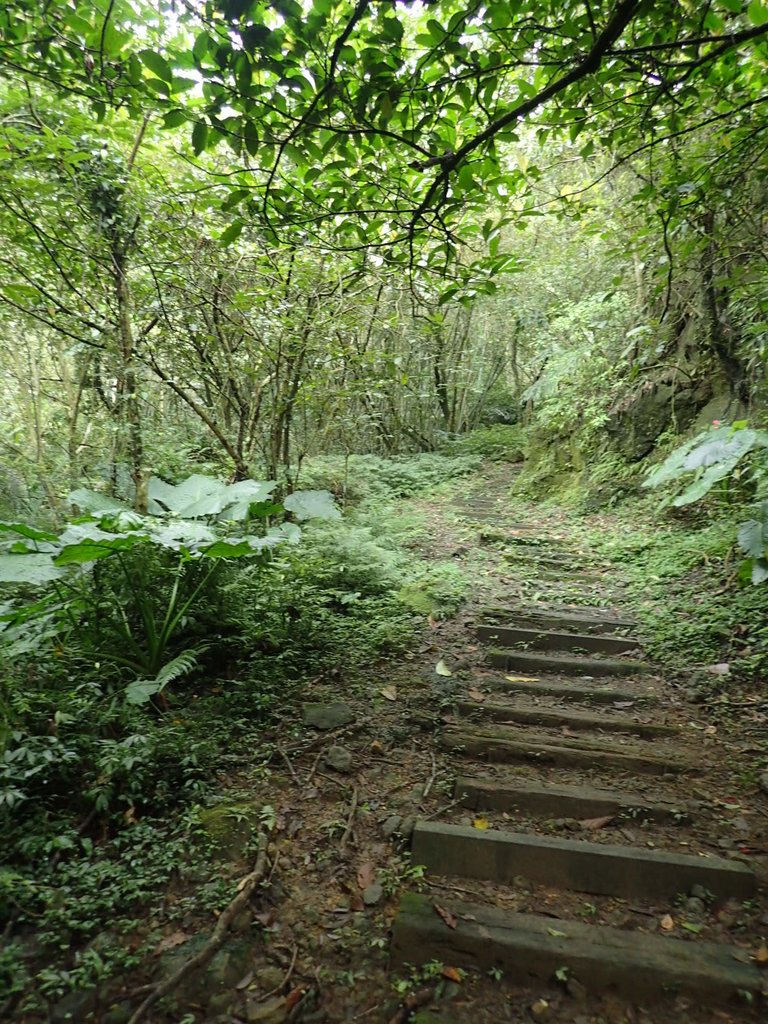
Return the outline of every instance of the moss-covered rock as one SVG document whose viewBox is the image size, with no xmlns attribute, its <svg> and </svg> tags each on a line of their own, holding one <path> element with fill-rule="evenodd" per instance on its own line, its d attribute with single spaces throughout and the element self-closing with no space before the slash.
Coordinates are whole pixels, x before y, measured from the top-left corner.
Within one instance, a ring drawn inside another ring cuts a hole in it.
<svg viewBox="0 0 768 1024">
<path fill-rule="evenodd" d="M 245 859 L 248 845 L 254 839 L 259 828 L 262 809 L 260 804 L 242 802 L 222 805 L 200 809 L 197 814 L 199 829 L 210 842 L 213 853 L 219 858 L 234 861 L 241 861 Z"/>
</svg>

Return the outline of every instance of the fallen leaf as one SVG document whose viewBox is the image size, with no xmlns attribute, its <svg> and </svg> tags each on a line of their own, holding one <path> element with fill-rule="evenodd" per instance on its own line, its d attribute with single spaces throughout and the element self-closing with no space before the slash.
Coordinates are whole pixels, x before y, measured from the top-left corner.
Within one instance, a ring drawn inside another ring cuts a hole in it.
<svg viewBox="0 0 768 1024">
<path fill-rule="evenodd" d="M 473 819 L 473 827 L 480 830 L 485 830 L 489 829 L 490 824 L 487 818 L 483 816 L 479 816 Z"/>
<path fill-rule="evenodd" d="M 539 677 L 530 676 L 522 675 L 506 675 L 505 679 L 512 682 L 531 682 L 540 681 Z"/>
<path fill-rule="evenodd" d="M 187 941 L 188 935 L 181 931 L 175 931 L 164 937 L 159 941 L 154 950 L 155 956 L 165 951 L 170 950 L 182 944 Z"/>
<path fill-rule="evenodd" d="M 378 740 L 375 740 L 371 743 L 370 750 L 375 753 L 384 753 L 384 748 Z"/>
<path fill-rule="evenodd" d="M 704 671 L 717 675 L 730 675 L 730 667 L 729 663 L 717 663 L 705 667 Z"/>
<path fill-rule="evenodd" d="M 235 986 L 235 988 L 240 991 L 247 988 L 253 980 L 254 976 L 254 971 L 250 970 Z"/>
<path fill-rule="evenodd" d="M 627 709 L 633 707 L 635 702 L 633 701 L 613 701 L 613 707 L 619 709 Z"/>
<path fill-rule="evenodd" d="M 579 823 L 581 827 L 590 830 L 597 830 L 602 828 L 614 820 L 614 816 L 612 815 L 605 816 L 581 820 Z"/>
<path fill-rule="evenodd" d="M 439 675 L 445 677 L 449 677 L 453 675 L 453 673 L 447 666 L 444 660 L 441 659 L 435 666 L 435 672 Z"/>
<path fill-rule="evenodd" d="M 667 913 L 660 921 L 660 926 L 662 930 L 668 931 L 673 929 L 675 923 L 673 917 Z"/>
<path fill-rule="evenodd" d="M 555 937 L 568 938 L 567 934 L 563 932 L 553 928 L 548 928 L 547 931 L 550 936 Z"/>
<path fill-rule="evenodd" d="M 449 911 L 438 905 L 434 905 L 434 909 L 448 927 L 455 930 L 457 926 L 457 918 Z"/>
<path fill-rule="evenodd" d="M 371 862 L 365 862 L 359 869 L 357 873 L 357 882 L 360 889 L 364 890 L 376 880 L 376 866 Z"/>
<path fill-rule="evenodd" d="M 443 968 L 441 973 L 444 978 L 459 984 L 463 981 L 463 976 L 459 969 L 455 967 L 448 966 Z"/>
<path fill-rule="evenodd" d="M 682 925 L 682 928 L 694 934 L 699 934 L 704 926 L 700 924 L 696 924 L 688 922 L 684 922 Z"/>
<path fill-rule="evenodd" d="M 768 966 L 768 945 L 763 944 L 756 952 L 753 956 L 753 959 L 759 966 L 764 967 Z"/>
<path fill-rule="evenodd" d="M 486 700 L 486 695 L 477 689 L 473 688 L 468 691 L 470 698 L 476 701 L 480 702 Z"/>
<path fill-rule="evenodd" d="M 384 687 L 379 691 L 381 695 L 391 702 L 397 700 L 397 693 L 395 685 L 390 685 Z"/>
<path fill-rule="evenodd" d="M 303 987 L 296 987 L 286 996 L 284 1009 L 289 1010 L 293 1009 L 303 996 L 305 991 Z"/>
</svg>

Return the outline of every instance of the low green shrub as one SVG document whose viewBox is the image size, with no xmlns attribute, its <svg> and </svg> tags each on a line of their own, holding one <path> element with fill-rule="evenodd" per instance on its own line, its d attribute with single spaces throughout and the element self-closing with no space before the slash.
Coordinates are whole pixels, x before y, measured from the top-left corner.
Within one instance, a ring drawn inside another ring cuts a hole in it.
<svg viewBox="0 0 768 1024">
<path fill-rule="evenodd" d="M 408 497 L 434 490 L 449 482 L 471 474 L 477 469 L 481 461 L 478 453 L 443 454 L 430 452 L 409 456 L 386 458 L 373 455 L 319 456 L 308 459 L 303 463 L 299 479 L 302 487 L 328 489 L 347 507 Z"/>
<path fill-rule="evenodd" d="M 499 423 L 476 428 L 446 443 L 446 451 L 455 456 L 473 456 L 478 458 L 496 461 L 521 462 L 526 456 L 526 431 L 520 424 L 510 424 Z"/>
</svg>

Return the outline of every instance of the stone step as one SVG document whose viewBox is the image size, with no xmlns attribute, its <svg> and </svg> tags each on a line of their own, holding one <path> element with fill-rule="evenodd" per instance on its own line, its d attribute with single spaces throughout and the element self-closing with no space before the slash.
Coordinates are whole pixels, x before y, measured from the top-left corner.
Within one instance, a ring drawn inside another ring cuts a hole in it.
<svg viewBox="0 0 768 1024">
<path fill-rule="evenodd" d="M 534 704 L 526 705 L 460 699 L 455 703 L 459 714 L 475 720 L 489 719 L 493 721 L 517 724 L 539 725 L 551 728 L 565 727 L 570 729 L 622 733 L 649 738 L 675 735 L 680 731 L 674 727 L 657 723 L 638 722 L 627 716 L 597 715 L 577 710 L 556 710 L 540 707 Z"/>
<path fill-rule="evenodd" d="M 609 658 L 599 659 L 568 655 L 522 651 L 510 647 L 488 648 L 486 659 L 491 666 L 509 670 L 513 669 L 528 672 L 550 672 L 564 675 L 593 676 L 629 676 L 653 671 L 653 665 L 635 660 Z"/>
<path fill-rule="evenodd" d="M 574 701 L 589 704 L 617 704 L 622 705 L 642 703 L 647 705 L 657 701 L 656 695 L 646 691 L 622 690 L 604 687 L 591 683 L 582 684 L 534 679 L 509 680 L 493 678 L 483 682 L 497 691 L 511 693 L 523 693 L 539 696 L 550 696 L 563 700 Z"/>
<path fill-rule="evenodd" d="M 645 1004 L 679 994 L 694 996 L 699 1005 L 726 1002 L 745 993 L 759 1000 L 764 976 L 754 964 L 737 959 L 735 947 L 702 941 L 693 942 L 571 921 L 562 921 L 539 915 L 514 913 L 473 903 L 441 900 L 439 904 L 451 916 L 457 927 L 450 928 L 435 910 L 435 900 L 425 895 L 410 893 L 403 895 L 394 925 L 390 958 L 392 964 L 418 965 L 433 961 L 483 971 L 499 968 L 510 982 L 526 985 L 534 981 L 555 983 L 555 973 L 566 967 L 569 975 L 597 995 L 614 993 Z"/>
<path fill-rule="evenodd" d="M 517 604 L 519 605 L 493 605 L 482 607 L 478 610 L 478 617 L 513 621 L 521 625 L 530 623 L 530 628 L 550 628 L 556 630 L 574 630 L 583 633 L 617 633 L 634 628 L 637 624 L 629 619 L 623 618 L 607 609 L 596 608 L 591 611 L 565 607 L 543 607 Z"/>
<path fill-rule="evenodd" d="M 672 755 L 649 750 L 636 744 L 623 746 L 610 744 L 593 739 L 583 740 L 544 734 L 534 734 L 529 731 L 486 727 L 449 727 L 443 731 L 440 742 L 443 747 L 495 763 L 532 762 L 539 765 L 593 769 L 616 769 L 630 773 L 661 775 L 691 771 L 695 767 Z"/>
<path fill-rule="evenodd" d="M 564 890 L 626 898 L 661 899 L 670 901 L 699 884 L 721 903 L 729 899 L 746 900 L 754 896 L 756 881 L 753 872 L 743 863 L 717 857 L 707 858 L 640 848 L 520 833 L 489 830 L 431 821 L 417 821 L 412 838 L 412 863 L 422 865 L 432 874 L 470 878 L 511 885 L 516 877 Z"/>
<path fill-rule="evenodd" d="M 517 625 L 495 625 L 483 624 L 476 627 L 476 635 L 483 642 L 499 646 L 504 648 L 522 646 L 527 650 L 554 651 L 563 651 L 573 653 L 586 652 L 615 655 L 637 650 L 640 646 L 640 641 L 632 637 L 620 637 L 602 634 L 563 633 L 549 630 L 523 628 Z"/>
<path fill-rule="evenodd" d="M 643 795 L 626 792 L 615 792 L 588 786 L 563 786 L 524 781 L 509 781 L 461 776 L 455 782 L 454 797 L 465 807 L 476 810 L 492 810 L 522 812 L 546 819 L 559 818 L 590 819 L 612 815 L 633 820 L 682 825 L 690 822 L 690 813 L 684 804 L 649 802 Z"/>
</svg>

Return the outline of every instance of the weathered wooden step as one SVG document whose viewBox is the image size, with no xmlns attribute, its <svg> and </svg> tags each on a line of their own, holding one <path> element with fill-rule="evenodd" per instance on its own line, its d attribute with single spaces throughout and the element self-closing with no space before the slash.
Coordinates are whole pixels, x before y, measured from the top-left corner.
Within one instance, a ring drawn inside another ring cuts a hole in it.
<svg viewBox="0 0 768 1024">
<path fill-rule="evenodd" d="M 523 628 L 516 625 L 491 625 L 483 624 L 476 627 L 476 635 L 483 642 L 497 645 L 505 648 L 519 646 L 523 646 L 528 650 L 555 651 L 564 651 L 572 653 L 589 652 L 610 655 L 622 654 L 640 648 L 640 641 L 635 638 L 600 634 L 563 633 L 549 630 Z"/>
<path fill-rule="evenodd" d="M 443 731 L 440 742 L 443 747 L 495 763 L 528 762 L 565 767 L 596 769 L 612 768 L 631 773 L 662 775 L 693 770 L 693 766 L 669 754 L 647 751 L 647 747 L 611 745 L 597 740 L 580 740 L 555 735 L 533 734 L 525 730 L 460 727 L 449 727 Z"/>
<path fill-rule="evenodd" d="M 485 831 L 466 826 L 429 821 L 417 821 L 412 838 L 412 862 L 423 866 L 432 874 L 462 877 L 508 884 L 520 875 L 530 881 L 565 890 L 618 897 L 672 900 L 681 894 L 689 893 L 694 884 L 702 886 L 718 901 L 749 899 L 755 893 L 756 881 L 753 872 L 744 863 L 718 858 L 705 858 L 633 847 L 492 830 Z"/>
<path fill-rule="evenodd" d="M 571 729 L 622 733 L 650 738 L 675 735 L 679 732 L 675 727 L 657 723 L 638 722 L 627 716 L 597 715 L 577 710 L 554 710 L 533 705 L 508 704 L 489 701 L 478 702 L 460 699 L 455 703 L 459 713 L 475 720 L 482 719 L 519 724 L 538 725 L 553 728 L 567 727 Z"/>
<path fill-rule="evenodd" d="M 494 678 L 484 681 L 495 690 L 510 693 L 523 693 L 540 696 L 549 696 L 564 700 L 574 701 L 589 704 L 614 704 L 623 705 L 639 703 L 648 704 L 657 702 L 655 694 L 645 691 L 624 690 L 602 687 L 598 684 L 581 684 L 534 679 L 528 680 L 524 679 L 516 680 Z"/>
<path fill-rule="evenodd" d="M 552 607 L 547 608 L 528 605 L 492 605 L 479 608 L 478 617 L 503 620 L 523 624 L 530 623 L 532 628 L 551 628 L 557 630 L 573 629 L 585 633 L 617 633 L 636 627 L 634 621 L 612 614 L 608 609 L 598 609 L 588 612 L 571 608 L 563 609 Z"/>
<path fill-rule="evenodd" d="M 568 655 L 522 651 L 511 648 L 489 648 L 486 657 L 487 662 L 494 667 L 510 670 L 514 669 L 526 672 L 550 672 L 564 675 L 593 676 L 629 676 L 653 671 L 653 665 L 635 660 L 609 658 L 599 659 Z"/>
<path fill-rule="evenodd" d="M 485 971 L 498 967 L 512 983 L 555 982 L 555 972 L 567 966 L 569 975 L 597 994 L 615 993 L 645 1003 L 678 994 L 692 995 L 701 1003 L 726 1002 L 744 992 L 759 1000 L 764 977 L 755 965 L 736 959 L 734 947 L 703 941 L 692 942 L 572 921 L 556 921 L 541 915 L 513 913 L 477 904 L 442 899 L 440 905 L 455 917 L 456 927 L 450 929 L 436 911 L 434 900 L 425 895 L 409 893 L 403 895 L 394 925 L 391 952 L 391 963 L 417 965 L 433 961 Z"/>
<path fill-rule="evenodd" d="M 613 815 L 638 821 L 684 824 L 691 818 L 684 804 L 650 802 L 642 795 L 601 789 L 587 786 L 560 786 L 548 783 L 544 785 L 534 782 L 458 777 L 455 784 L 454 797 L 465 807 L 477 810 L 517 811 L 544 818 L 564 818 L 589 819 Z"/>
</svg>

